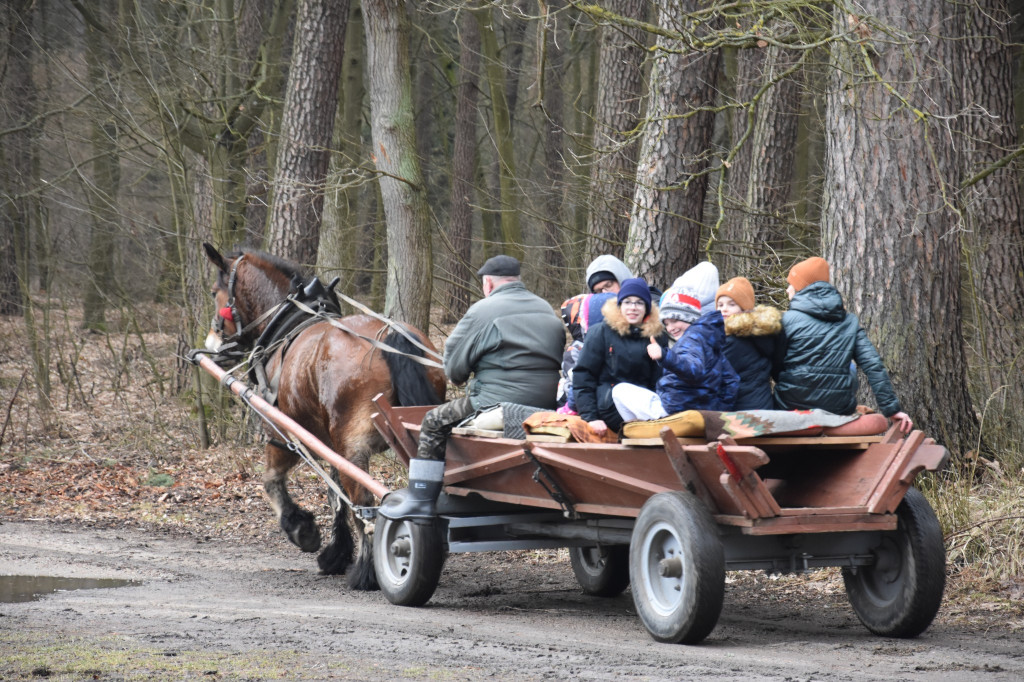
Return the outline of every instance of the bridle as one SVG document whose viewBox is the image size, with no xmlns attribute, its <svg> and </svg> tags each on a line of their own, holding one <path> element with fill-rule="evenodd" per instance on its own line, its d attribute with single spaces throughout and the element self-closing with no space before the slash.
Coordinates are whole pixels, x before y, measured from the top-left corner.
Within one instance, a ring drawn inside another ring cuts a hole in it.
<svg viewBox="0 0 1024 682">
<path fill-rule="evenodd" d="M 236 304 L 235 293 L 235 286 L 238 268 L 245 257 L 244 253 L 235 260 L 229 273 L 228 288 L 228 300 L 225 306 L 230 314 L 230 318 L 235 326 L 235 333 L 229 337 L 224 337 L 224 321 L 223 308 L 215 313 L 213 328 L 220 334 L 223 344 L 239 340 L 246 329 L 242 322 L 241 316 Z"/>
</svg>

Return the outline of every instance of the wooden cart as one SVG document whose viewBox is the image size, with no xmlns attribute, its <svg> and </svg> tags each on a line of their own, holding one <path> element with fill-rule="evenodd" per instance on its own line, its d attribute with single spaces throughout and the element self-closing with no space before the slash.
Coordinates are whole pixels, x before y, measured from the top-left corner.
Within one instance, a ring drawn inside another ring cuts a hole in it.
<svg viewBox="0 0 1024 682">
<path fill-rule="evenodd" d="M 722 608 L 726 570 L 802 571 L 822 567 L 841 567 L 847 594 L 856 613 L 869 630 L 883 636 L 914 637 L 928 627 L 940 607 L 945 577 L 945 556 L 941 530 L 932 508 L 912 484 L 919 472 L 940 470 L 948 459 L 947 450 L 917 430 L 904 437 L 894 427 L 883 435 L 846 437 L 765 437 L 736 441 L 679 438 L 666 428 L 658 439 L 609 445 L 546 442 L 454 434 L 447 447 L 445 485 L 435 522 L 378 518 L 374 538 L 377 578 L 386 597 L 395 604 L 418 605 L 427 602 L 438 584 L 446 552 L 569 547 L 573 570 L 585 593 L 613 597 L 632 585 L 632 595 L 642 622 L 656 641 L 698 643 L 713 630 Z M 403 461 L 414 456 L 419 427 L 427 408 L 393 408 L 378 396 L 374 423 Z"/>
</svg>

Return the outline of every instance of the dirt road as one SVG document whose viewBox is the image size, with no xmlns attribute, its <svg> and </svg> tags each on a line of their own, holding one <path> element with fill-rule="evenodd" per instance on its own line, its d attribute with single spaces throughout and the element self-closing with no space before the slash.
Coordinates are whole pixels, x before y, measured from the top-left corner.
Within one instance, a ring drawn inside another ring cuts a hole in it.
<svg viewBox="0 0 1024 682">
<path fill-rule="evenodd" d="M 985 630 L 941 616 L 923 636 L 913 640 L 885 640 L 870 635 L 857 621 L 833 580 L 812 577 L 769 579 L 763 575 L 731 574 L 722 618 L 712 635 L 700 646 L 662 645 L 651 640 L 636 617 L 629 593 L 609 600 L 586 597 L 578 591 L 566 559 L 556 553 L 454 555 L 449 558 L 438 592 L 425 608 L 391 607 L 380 594 L 347 591 L 343 578 L 317 576 L 312 559 L 279 539 L 258 546 L 199 540 L 183 535 L 151 535 L 139 529 L 104 529 L 44 522 L 6 522 L 0 525 L 0 574 L 130 579 L 144 582 L 141 586 L 60 592 L 34 602 L 0 604 L 0 679 L 194 679 L 265 680 L 269 679 L 450 680 L 493 678 L 505 680 L 569 679 L 864 680 L 1024 680 L 1024 649 L 1019 632 L 987 625 Z"/>
</svg>

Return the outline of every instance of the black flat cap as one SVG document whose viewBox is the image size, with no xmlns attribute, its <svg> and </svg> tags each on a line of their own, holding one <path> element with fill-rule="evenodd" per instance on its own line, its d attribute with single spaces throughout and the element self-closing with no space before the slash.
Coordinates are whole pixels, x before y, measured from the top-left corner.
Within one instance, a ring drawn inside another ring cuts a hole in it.
<svg viewBox="0 0 1024 682">
<path fill-rule="evenodd" d="M 503 255 L 498 255 L 487 260 L 477 272 L 477 276 L 519 276 L 521 267 L 519 261 L 511 256 Z"/>
</svg>

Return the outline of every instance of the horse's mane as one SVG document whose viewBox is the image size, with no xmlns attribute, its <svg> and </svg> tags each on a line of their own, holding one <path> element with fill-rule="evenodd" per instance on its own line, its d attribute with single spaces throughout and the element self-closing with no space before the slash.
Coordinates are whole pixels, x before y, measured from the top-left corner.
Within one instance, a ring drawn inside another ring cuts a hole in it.
<svg viewBox="0 0 1024 682">
<path fill-rule="evenodd" d="M 230 258 L 237 258 L 243 255 L 252 258 L 262 260 L 272 267 L 280 271 L 287 276 L 289 280 L 293 280 L 297 279 L 304 283 L 308 281 L 308 273 L 300 266 L 279 256 L 273 255 L 258 249 L 247 247 L 240 247 L 227 256 Z"/>
</svg>

